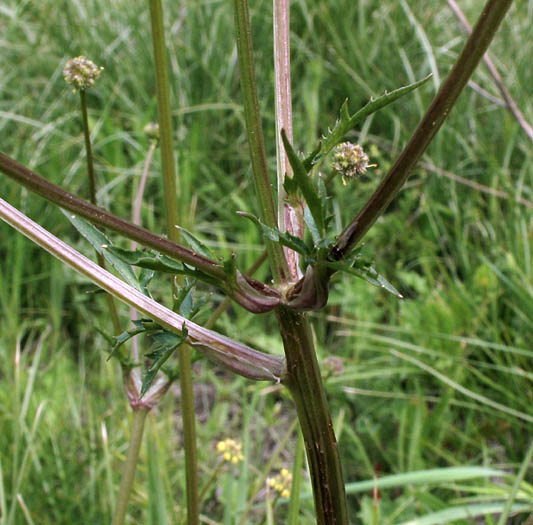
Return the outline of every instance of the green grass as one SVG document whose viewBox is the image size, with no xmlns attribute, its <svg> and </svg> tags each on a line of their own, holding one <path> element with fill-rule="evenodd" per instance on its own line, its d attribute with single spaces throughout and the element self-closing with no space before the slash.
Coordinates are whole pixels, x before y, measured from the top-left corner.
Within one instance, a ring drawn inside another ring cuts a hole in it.
<svg viewBox="0 0 533 525">
<path fill-rule="evenodd" d="M 443 515 L 417 522 L 414 518 L 445 511 L 460 524 L 477 523 L 469 516 L 477 508 L 486 524 L 495 524 L 511 492 L 517 506 L 532 505 L 533 470 L 526 466 L 519 488 L 513 486 L 529 447 L 533 400 L 533 237 L 532 209 L 515 199 L 532 201 L 533 153 L 530 142 L 509 113 L 468 88 L 400 196 L 365 238 L 365 253 L 405 297 L 403 302 L 354 278 L 338 277 L 327 309 L 313 316 L 320 358 L 333 354 L 343 359 L 344 371 L 327 382 L 347 483 L 443 467 L 486 466 L 507 472 L 506 476 L 434 480 L 380 489 L 379 509 L 373 508 L 372 491 L 349 494 L 350 511 L 370 525 L 379 513 L 379 523 L 442 523 Z M 111 331 L 104 302 L 87 283 L 2 223 L 0 238 L 0 524 L 110 523 L 129 431 L 129 414 L 117 363 L 106 362 L 105 341 L 95 328 Z M 88 93 L 100 203 L 127 218 L 149 144 L 141 129 L 157 116 L 147 4 L 122 1 L 24 2 L 5 0 L 0 5 L 0 149 L 54 182 L 87 196 L 83 140 L 77 99 L 62 80 L 64 60 L 82 53 L 106 68 L 97 86 Z M 354 187 L 333 182 L 335 222 L 340 225 L 352 217 L 394 158 L 392 151 L 402 147 L 459 51 L 464 38 L 444 2 L 293 1 L 294 144 L 306 153 L 334 121 L 346 96 L 353 112 L 372 96 L 434 73 L 433 83 L 371 117 L 353 138 L 363 143 L 379 167 Z M 236 209 L 255 213 L 234 46 L 231 4 L 216 1 L 164 2 L 168 18 L 174 111 L 182 206 L 195 230 L 221 257 L 235 252 L 242 267 L 250 266 L 263 249 L 255 227 L 235 214 Z M 220 475 L 202 506 L 209 523 L 236 524 L 251 500 L 249 523 L 260 523 L 267 513 L 264 486 L 254 487 L 255 479 L 293 464 L 294 435 L 269 463 L 296 416 L 286 396 L 276 388 L 231 377 L 203 361 L 196 368 L 200 474 L 204 483 L 217 466 L 216 441 L 228 437 L 243 441 L 245 461 Z M 184 478 L 178 390 L 174 387 L 150 417 L 130 509 L 130 523 L 179 523 L 184 514 Z M 533 121 L 531 52 L 533 1 L 517 0 L 491 49 L 509 89 L 529 122 Z M 275 163 L 271 4 L 252 1 L 255 50 L 266 142 L 273 175 Z M 58 211 L 1 176 L 0 196 L 85 253 L 93 253 Z M 263 349 L 282 352 L 272 315 L 252 317 L 235 305 L 219 321 L 216 329 Z M 142 217 L 144 226 L 163 231 L 158 153 L 148 183 Z M 507 194 L 507 199 L 480 191 L 443 176 L 433 166 Z M 313 523 L 312 501 L 302 500 L 300 523 Z M 474 81 L 498 94 L 482 66 Z M 461 2 L 472 22 L 483 2 Z M 288 504 L 279 500 L 274 512 L 277 523 L 284 523 Z M 168 299 L 165 280 L 159 279 L 154 294 Z M 508 523 L 524 523 L 528 510 L 522 512 Z M 306 477 L 301 492 L 310 492 Z M 264 267 L 257 276 L 268 280 Z"/>
</svg>

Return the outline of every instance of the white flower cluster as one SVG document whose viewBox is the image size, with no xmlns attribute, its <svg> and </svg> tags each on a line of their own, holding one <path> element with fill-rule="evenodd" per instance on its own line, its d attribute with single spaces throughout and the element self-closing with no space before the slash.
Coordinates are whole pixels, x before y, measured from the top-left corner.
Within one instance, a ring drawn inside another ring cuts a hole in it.
<svg viewBox="0 0 533 525">
<path fill-rule="evenodd" d="M 99 67 L 86 57 L 82 56 L 79 56 L 72 59 L 68 60 L 63 70 L 64 79 L 67 83 L 72 85 L 79 90 L 84 90 L 93 86 L 96 80 L 100 75 L 104 67 Z"/>
</svg>

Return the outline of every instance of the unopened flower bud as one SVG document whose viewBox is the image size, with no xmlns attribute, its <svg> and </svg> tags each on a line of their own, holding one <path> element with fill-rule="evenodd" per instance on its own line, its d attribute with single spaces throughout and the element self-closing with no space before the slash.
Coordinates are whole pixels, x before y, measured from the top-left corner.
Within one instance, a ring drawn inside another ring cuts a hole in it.
<svg viewBox="0 0 533 525">
<path fill-rule="evenodd" d="M 78 57 L 68 60 L 63 70 L 64 79 L 69 84 L 73 85 L 75 89 L 84 90 L 93 86 L 96 80 L 100 75 L 104 67 L 99 67 L 86 57 L 82 56 L 78 56 Z"/>
</svg>

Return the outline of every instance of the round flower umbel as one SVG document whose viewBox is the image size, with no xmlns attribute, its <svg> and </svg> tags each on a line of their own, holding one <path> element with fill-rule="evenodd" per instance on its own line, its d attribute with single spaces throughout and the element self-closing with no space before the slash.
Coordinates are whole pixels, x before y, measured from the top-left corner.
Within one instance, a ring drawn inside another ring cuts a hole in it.
<svg viewBox="0 0 533 525">
<path fill-rule="evenodd" d="M 64 79 L 68 83 L 74 86 L 75 89 L 82 90 L 92 87 L 104 68 L 96 66 L 91 60 L 84 56 L 78 56 L 78 57 L 68 60 L 63 70 Z"/>
<path fill-rule="evenodd" d="M 228 462 L 235 465 L 244 459 L 242 452 L 242 444 L 235 441 L 232 439 L 228 438 L 224 440 L 217 443 L 217 450 L 221 455 L 224 461 Z"/>
<path fill-rule="evenodd" d="M 284 498 L 289 498 L 292 481 L 292 474 L 284 467 L 277 476 L 268 479 L 268 486 L 273 489 L 277 492 Z"/>
<path fill-rule="evenodd" d="M 353 144 L 349 142 L 345 142 L 335 146 L 332 168 L 342 175 L 343 184 L 346 185 L 346 179 L 354 179 L 365 173 L 369 167 L 375 167 L 375 165 L 370 165 L 368 156 L 364 151 L 360 144 Z"/>
</svg>

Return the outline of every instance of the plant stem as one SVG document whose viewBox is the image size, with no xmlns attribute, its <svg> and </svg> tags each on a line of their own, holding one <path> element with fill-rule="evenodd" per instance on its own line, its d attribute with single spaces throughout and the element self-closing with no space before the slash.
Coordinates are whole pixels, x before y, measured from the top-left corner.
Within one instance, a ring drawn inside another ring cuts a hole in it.
<svg viewBox="0 0 533 525">
<path fill-rule="evenodd" d="M 250 379 L 281 382 L 285 374 L 285 360 L 279 357 L 260 352 L 241 343 L 204 328 L 163 306 L 100 267 L 66 244 L 0 198 L 0 218 L 41 247 L 104 290 L 112 294 L 119 300 L 132 307 L 172 332 L 182 334 L 184 325 L 188 332 L 188 343 L 193 344 L 207 357 L 217 362 L 227 369 Z"/>
<path fill-rule="evenodd" d="M 141 408 L 133 411 L 130 440 L 125 464 L 123 466 L 122 478 L 118 498 L 112 523 L 112 525 L 124 525 L 129 498 L 134 480 L 145 423 L 149 410 Z"/>
<path fill-rule="evenodd" d="M 291 177 L 291 169 L 281 137 L 281 130 L 284 130 L 290 142 L 293 143 L 290 56 L 290 0 L 273 0 L 274 25 L 273 23 L 274 42 L 275 90 L 277 171 L 278 201 L 278 226 L 281 231 L 286 231 L 297 237 L 303 238 L 304 232 L 303 210 L 300 203 L 288 202 L 284 186 L 285 176 Z M 298 280 L 302 275 L 299 265 L 299 253 L 284 247 L 291 279 Z"/>
<path fill-rule="evenodd" d="M 311 477 L 316 513 L 317 525 L 348 525 L 348 520 L 345 489 L 339 453 L 323 384 L 308 322 L 305 314 L 279 306 L 276 311 L 284 344 L 287 361 L 287 378 L 283 381 L 289 389 L 294 400 L 304 440 Z"/>
<path fill-rule="evenodd" d="M 88 120 L 86 93 L 85 89 L 79 89 L 82 115 L 84 138 L 86 151 L 89 187 L 90 201 L 96 205 L 96 188 L 94 168 L 94 163 L 93 159 L 89 125 Z"/>
<path fill-rule="evenodd" d="M 302 477 L 302 472 L 304 452 L 304 442 L 300 431 L 297 432 L 296 445 L 292 474 L 292 480 L 291 493 L 288 512 L 287 525 L 298 525 L 299 521 L 300 498 Z"/>
<path fill-rule="evenodd" d="M 264 142 L 255 77 L 251 31 L 248 4 L 248 0 L 233 0 L 235 17 L 236 37 L 241 85 L 252 169 L 261 219 L 263 223 L 275 229 L 278 225 L 276 212 L 267 167 Z M 288 271 L 287 262 L 281 246 L 267 239 L 266 243 L 274 281 L 279 284 L 286 281 L 288 277 Z"/>
<path fill-rule="evenodd" d="M 345 490 L 339 454 L 323 385 L 307 318 L 302 313 L 280 306 L 276 310 L 287 361 L 287 372 L 286 383 L 294 399 L 306 447 L 311 474 L 318 525 L 330 524 L 348 525 Z M 253 63 L 250 25 L 247 0 L 234 0 L 238 52 L 246 122 L 257 191 L 263 222 L 272 227 L 277 226 L 266 166 L 264 147 L 258 109 L 257 93 Z M 269 250 L 269 258 L 276 283 L 284 283 L 289 279 L 287 263 L 281 245 L 275 244 Z M 288 17 L 288 3 L 282 16 Z"/>
<path fill-rule="evenodd" d="M 261 313 L 270 310 L 280 302 L 280 292 L 262 283 L 247 277 L 239 282 L 233 283 L 225 272 L 222 264 L 209 258 L 199 254 L 164 237 L 137 226 L 98 207 L 74 195 L 55 185 L 4 154 L 0 153 L 0 171 L 31 191 L 38 194 L 57 205 L 87 219 L 93 224 L 105 227 L 141 244 L 155 249 L 164 254 L 191 265 L 206 275 L 199 275 L 199 279 L 221 288 L 237 302 L 249 311 L 256 313 Z"/>
<path fill-rule="evenodd" d="M 94 162 L 93 158 L 88 117 L 86 95 L 85 89 L 80 89 L 80 100 L 82 116 L 83 129 L 86 151 L 90 201 L 93 205 L 97 206 L 96 197 L 96 181 L 94 169 Z M 121 332 L 120 321 L 116 305 L 111 295 L 106 294 L 106 299 L 114 330 L 117 335 Z M 96 255 L 99 266 L 105 269 L 105 264 L 104 257 L 96 251 Z"/>
<path fill-rule="evenodd" d="M 167 232 L 169 239 L 178 242 L 179 232 L 176 227 L 179 223 L 176 183 L 176 167 L 173 149 L 172 130 L 167 62 L 165 47 L 164 20 L 161 0 L 149 0 L 150 8 L 155 67 L 159 122 L 165 201 Z M 188 345 L 182 345 L 178 351 L 182 412 L 182 419 L 184 438 L 187 506 L 187 524 L 192 525 L 199 525 L 199 508 L 196 437 L 195 422 L 195 409 L 192 374 L 191 349 Z"/>
<path fill-rule="evenodd" d="M 223 280 L 227 278 L 222 266 L 217 262 L 163 237 L 112 214 L 105 210 L 86 201 L 50 182 L 4 154 L 0 152 L 0 171 L 31 191 L 38 194 L 44 198 L 65 209 L 84 217 L 92 223 L 109 229 L 118 233 L 145 246 L 153 248 L 169 256 L 186 263 L 217 279 Z"/>
<path fill-rule="evenodd" d="M 362 238 L 394 198 L 446 119 L 458 98 L 486 51 L 513 0 L 488 0 L 460 56 L 446 79 L 440 88 L 432 103 L 413 134 L 409 142 L 388 173 L 383 181 L 361 210 L 339 236 L 338 240 L 331 253 L 333 258 L 339 259 L 345 256 Z"/>
</svg>

